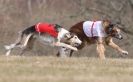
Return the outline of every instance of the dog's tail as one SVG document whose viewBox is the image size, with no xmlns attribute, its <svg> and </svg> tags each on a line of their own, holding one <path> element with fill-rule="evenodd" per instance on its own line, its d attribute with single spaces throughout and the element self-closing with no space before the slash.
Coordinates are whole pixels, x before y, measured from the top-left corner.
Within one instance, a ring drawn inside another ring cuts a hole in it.
<svg viewBox="0 0 133 82">
<path fill-rule="evenodd" d="M 21 45 L 24 35 L 28 35 L 27 40 L 24 45 L 27 45 L 27 43 L 30 37 L 32 36 L 33 32 L 37 31 L 35 30 L 35 26 L 31 26 L 31 27 L 25 29 L 19 32 L 18 33 L 18 37 L 16 41 L 15 42 L 15 43 L 9 45 L 5 45 L 4 47 L 7 51 L 6 56 L 8 56 L 13 48 L 18 47 L 22 48 L 24 46 L 22 45 Z"/>
<path fill-rule="evenodd" d="M 23 31 L 19 31 L 21 32 L 18 32 L 18 37 L 16 41 L 15 42 L 15 43 L 8 45 L 6 45 L 4 46 L 6 50 L 10 50 L 15 47 L 15 46 L 20 44 L 24 35 Z"/>
<path fill-rule="evenodd" d="M 28 35 L 33 33 L 36 32 L 35 27 L 35 25 L 31 26 L 23 30 L 18 32 L 18 37 L 16 41 L 15 42 L 15 43 L 8 45 L 6 45 L 4 46 L 6 50 L 9 50 L 13 48 L 17 45 L 21 44 L 22 38 L 23 40 L 24 35 Z"/>
<path fill-rule="evenodd" d="M 15 42 L 15 43 L 9 45 L 5 45 L 4 48 L 7 50 L 6 55 L 7 56 L 9 56 L 11 52 L 11 51 L 15 46 L 20 44 L 22 39 L 24 35 L 22 31 L 20 33 L 19 31 L 18 38 Z"/>
</svg>

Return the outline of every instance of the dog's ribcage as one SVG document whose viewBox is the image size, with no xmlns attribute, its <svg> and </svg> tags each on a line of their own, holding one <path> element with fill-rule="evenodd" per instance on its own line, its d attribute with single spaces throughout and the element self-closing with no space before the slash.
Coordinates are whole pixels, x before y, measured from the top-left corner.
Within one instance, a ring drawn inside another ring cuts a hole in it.
<svg viewBox="0 0 133 82">
<path fill-rule="evenodd" d="M 52 43 L 56 42 L 56 38 L 49 36 L 51 35 L 45 34 L 43 34 L 39 35 L 39 34 L 34 37 L 40 42 L 46 45 L 52 45 Z"/>
</svg>

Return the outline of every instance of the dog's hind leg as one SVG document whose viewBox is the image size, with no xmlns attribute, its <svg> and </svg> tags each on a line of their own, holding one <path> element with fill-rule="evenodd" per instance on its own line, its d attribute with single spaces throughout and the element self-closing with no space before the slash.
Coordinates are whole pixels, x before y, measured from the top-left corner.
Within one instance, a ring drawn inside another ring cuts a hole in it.
<svg viewBox="0 0 133 82">
<path fill-rule="evenodd" d="M 58 57 L 66 58 L 67 57 L 67 53 L 71 50 L 64 47 L 61 47 L 57 54 L 57 58 Z"/>
<path fill-rule="evenodd" d="M 23 33 L 22 32 L 19 32 L 18 36 L 19 34 L 17 41 L 16 39 L 15 43 L 8 45 L 6 45 L 4 46 L 7 51 L 6 54 L 6 56 L 9 56 L 11 52 L 12 49 L 16 47 L 20 47 L 19 44 L 20 44 L 23 37 Z"/>
<path fill-rule="evenodd" d="M 35 43 L 31 41 L 33 41 L 32 35 L 34 34 L 29 34 L 26 38 L 24 43 L 21 48 L 22 48 L 22 50 L 20 54 L 21 55 L 23 55 L 26 50 L 31 48 L 33 45 L 29 42 Z"/>
<path fill-rule="evenodd" d="M 74 51 L 72 50 L 71 49 L 69 57 L 72 57 L 72 55 Z"/>
<path fill-rule="evenodd" d="M 67 56 L 67 53 L 69 53 L 68 56 L 71 57 L 72 57 L 72 55 L 74 51 L 75 50 L 73 50 L 66 48 L 63 49 L 63 46 L 58 52 L 56 55 L 58 57 L 63 57 Z"/>
<path fill-rule="evenodd" d="M 26 47 L 28 43 L 29 40 L 33 34 L 29 34 L 26 38 L 25 43 L 24 41 L 23 47 Z"/>
<path fill-rule="evenodd" d="M 86 42 L 84 41 L 82 41 L 82 44 L 78 46 L 77 45 L 78 50 L 80 50 L 84 48 L 86 44 Z M 74 50 L 71 50 L 70 53 L 69 57 L 72 57 Z"/>
<path fill-rule="evenodd" d="M 19 31 L 19 34 L 18 38 L 15 42 L 15 43 L 8 45 L 6 45 L 4 46 L 6 50 L 9 50 L 13 48 L 17 45 L 20 44 L 21 41 L 23 36 L 21 31 L 20 33 Z"/>
</svg>

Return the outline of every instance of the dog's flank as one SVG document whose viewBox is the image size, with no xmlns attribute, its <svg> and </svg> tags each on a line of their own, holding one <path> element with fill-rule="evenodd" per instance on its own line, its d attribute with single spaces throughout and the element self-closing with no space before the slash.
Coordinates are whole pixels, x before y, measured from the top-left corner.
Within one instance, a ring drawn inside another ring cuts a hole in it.
<svg viewBox="0 0 133 82">
<path fill-rule="evenodd" d="M 62 39 L 71 37 L 71 36 L 70 32 L 61 27 L 59 27 L 59 26 L 55 28 L 58 33 L 58 36 L 56 37 L 52 37 L 54 36 L 47 34 L 49 33 L 41 32 L 41 33 L 36 31 L 36 25 L 34 25 L 32 26 L 27 28 L 20 32 L 19 33 L 18 39 L 15 41 L 15 43 L 9 45 L 5 45 L 5 49 L 7 50 L 6 56 L 10 55 L 11 50 L 14 48 L 21 48 L 22 50 L 21 54 L 23 54 L 27 49 L 28 48 L 32 48 L 35 40 L 39 40 L 43 43 L 48 42 L 48 44 L 55 46 L 61 47 L 65 47 L 71 49 L 75 51 L 77 51 L 77 48 L 76 47 L 72 47 L 71 45 L 66 44 L 60 41 L 62 40 Z M 74 40 L 73 43 L 76 43 L 81 44 L 81 42 L 78 38 Z M 72 42 L 70 39 L 69 42 Z M 48 38 L 49 40 L 49 41 L 47 40 Z M 55 26 L 57 26 L 56 24 Z"/>
</svg>

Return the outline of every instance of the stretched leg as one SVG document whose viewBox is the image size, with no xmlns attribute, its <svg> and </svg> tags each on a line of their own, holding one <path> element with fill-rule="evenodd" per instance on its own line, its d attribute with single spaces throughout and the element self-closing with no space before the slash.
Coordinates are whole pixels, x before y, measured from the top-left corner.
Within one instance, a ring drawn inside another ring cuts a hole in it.
<svg viewBox="0 0 133 82">
<path fill-rule="evenodd" d="M 81 45 L 77 47 L 79 51 L 80 48 L 80 50 L 85 47 L 85 42 L 81 42 L 83 43 Z M 70 50 L 70 55 L 68 56 L 72 57 L 74 50 Z"/>
<path fill-rule="evenodd" d="M 26 38 L 24 43 L 22 47 L 21 46 L 22 50 L 20 54 L 21 55 L 23 55 L 25 51 L 32 49 L 34 42 L 34 40 L 32 36 L 34 34 L 29 34 Z"/>
<path fill-rule="evenodd" d="M 7 51 L 6 54 L 6 56 L 9 56 L 11 52 L 12 49 L 16 47 L 21 47 L 20 43 L 21 43 L 23 36 L 22 32 L 19 32 L 19 34 L 18 38 L 15 42 L 15 43 L 8 45 L 6 45 L 4 46 Z"/>
<path fill-rule="evenodd" d="M 78 46 L 77 47 L 78 50 L 80 50 L 85 47 L 86 43 L 85 41 L 82 41 L 82 44 Z M 70 57 L 72 57 L 74 50 L 70 50 L 69 58 Z"/>
<path fill-rule="evenodd" d="M 58 51 L 56 55 L 58 58 L 60 56 L 60 52 Z"/>
<path fill-rule="evenodd" d="M 122 49 L 117 45 L 114 43 L 112 39 L 110 39 L 108 43 L 108 47 L 109 46 L 121 53 L 125 55 L 128 55 L 128 52 Z"/>
<path fill-rule="evenodd" d="M 58 53 L 57 54 L 58 57 L 64 57 L 62 58 L 67 57 L 68 49 L 64 47 L 61 47 Z"/>
<path fill-rule="evenodd" d="M 71 48 L 67 47 L 69 48 L 66 47 L 66 50 L 63 52 L 67 52 L 65 54 L 69 52 L 70 52 L 69 55 L 69 57 L 72 57 L 72 55 L 75 50 L 74 49 L 70 47 Z M 85 47 L 85 42 L 83 40 L 82 43 L 80 46 L 74 48 L 81 49 Z M 57 51 L 59 52 L 55 55 L 58 57 L 61 55 L 60 51 Z"/>
<path fill-rule="evenodd" d="M 53 43 L 54 46 L 63 47 L 71 49 L 75 51 L 79 51 L 78 50 L 77 48 L 65 43 L 59 42 L 55 42 L 57 43 Z"/>
<path fill-rule="evenodd" d="M 64 52 L 66 52 L 65 48 L 64 50 L 62 49 L 59 51 L 58 52 L 56 55 L 58 57 L 59 57 L 63 55 L 68 55 Z M 71 50 L 69 49 L 66 51 L 68 52 L 68 50 L 71 51 L 70 52 L 69 57 L 72 57 L 72 55 L 74 51 L 75 50 Z"/>
<path fill-rule="evenodd" d="M 102 38 L 99 38 L 97 42 L 97 51 L 100 57 L 100 59 L 105 59 L 105 53 L 104 55 L 105 49 L 103 43 Z"/>
<path fill-rule="evenodd" d="M 70 56 L 71 58 L 74 51 L 72 49 L 70 52 Z"/>
</svg>

